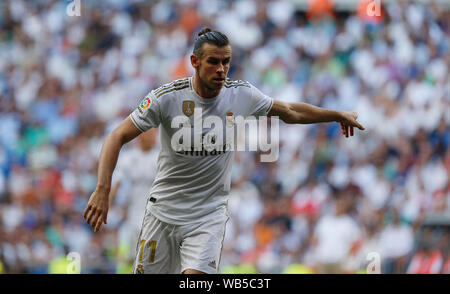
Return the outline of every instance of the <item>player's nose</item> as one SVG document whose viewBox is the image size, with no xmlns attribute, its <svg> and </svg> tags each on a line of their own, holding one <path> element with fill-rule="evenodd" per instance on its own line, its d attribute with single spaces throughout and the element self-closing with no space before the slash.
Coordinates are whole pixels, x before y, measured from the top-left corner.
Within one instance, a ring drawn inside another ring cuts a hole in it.
<svg viewBox="0 0 450 294">
<path fill-rule="evenodd" d="M 224 68 L 223 64 L 219 63 L 218 67 L 216 68 L 216 72 L 219 73 L 223 73 L 224 72 Z"/>
</svg>

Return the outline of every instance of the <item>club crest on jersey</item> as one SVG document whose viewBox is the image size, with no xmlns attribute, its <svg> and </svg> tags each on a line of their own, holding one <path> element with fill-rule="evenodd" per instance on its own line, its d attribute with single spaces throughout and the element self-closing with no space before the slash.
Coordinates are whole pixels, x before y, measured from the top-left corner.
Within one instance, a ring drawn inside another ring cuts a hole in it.
<svg viewBox="0 0 450 294">
<path fill-rule="evenodd" d="M 182 104 L 182 110 L 185 115 L 189 117 L 193 114 L 194 114 L 194 109 L 195 105 L 194 101 L 188 100 L 184 100 Z"/>
<path fill-rule="evenodd" d="M 142 264 L 139 264 L 136 269 L 135 273 L 138 274 L 144 274 L 144 268 Z"/>
<path fill-rule="evenodd" d="M 147 110 L 150 106 L 151 105 L 151 101 L 150 96 L 149 98 L 148 96 L 144 98 L 141 102 L 139 106 L 139 110 L 140 109 L 144 111 Z"/>
<path fill-rule="evenodd" d="M 231 127 L 233 126 L 235 122 L 235 118 L 233 112 L 227 112 L 226 115 L 226 125 L 227 127 Z"/>
</svg>

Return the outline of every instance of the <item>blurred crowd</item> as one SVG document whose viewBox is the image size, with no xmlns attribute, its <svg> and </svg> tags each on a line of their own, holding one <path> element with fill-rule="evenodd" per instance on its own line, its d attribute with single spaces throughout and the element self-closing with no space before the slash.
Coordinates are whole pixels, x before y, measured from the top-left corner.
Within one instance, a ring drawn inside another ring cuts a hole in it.
<svg viewBox="0 0 450 294">
<path fill-rule="evenodd" d="M 308 1 L 317 4 L 312 14 L 298 8 L 295 1 L 218 0 L 144 1 L 109 0 L 105 1 L 8 0 L 0 2 L 0 273 L 66 273 L 68 252 L 80 253 L 81 273 L 130 273 L 135 245 L 126 234 L 128 216 L 141 207 L 130 209 L 131 197 L 146 197 L 132 193 L 135 182 L 144 180 L 150 189 L 153 172 L 147 172 L 148 179 L 135 179 L 125 160 L 119 160 L 118 169 L 124 171 L 109 212 L 107 225 L 95 235 L 81 217 L 90 195 L 95 190 L 98 159 L 104 137 L 134 109 L 149 91 L 176 78 L 192 75 L 189 59 L 195 34 L 206 25 L 229 35 L 234 51 L 229 77 L 249 81 L 268 95 L 284 101 L 299 101 L 337 110 L 355 110 L 366 130 L 348 138 L 342 136 L 338 124 L 280 125 L 280 159 L 274 163 L 261 163 L 258 152 L 237 152 L 232 172 L 232 189 L 229 201 L 229 215 L 220 268 L 221 273 L 358 273 L 380 271 L 384 273 L 450 273 L 449 231 L 450 197 L 450 92 L 449 88 L 450 42 L 450 11 L 431 1 L 426 5 L 413 1 L 383 1 L 382 14 L 376 18 L 363 18 L 354 11 L 335 11 L 331 9 L 333 1 Z M 121 154 L 124 158 L 142 148 L 137 139 L 127 144 Z M 67 5 L 79 3 L 79 16 L 67 14 Z M 431 216 L 441 219 L 440 225 L 423 226 Z M 158 153 L 157 141 L 147 152 Z"/>
</svg>

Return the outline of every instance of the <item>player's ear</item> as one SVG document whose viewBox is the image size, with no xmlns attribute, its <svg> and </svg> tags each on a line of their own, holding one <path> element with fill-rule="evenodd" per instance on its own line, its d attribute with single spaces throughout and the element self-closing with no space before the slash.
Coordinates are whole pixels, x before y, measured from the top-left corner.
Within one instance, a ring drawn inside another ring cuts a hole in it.
<svg viewBox="0 0 450 294">
<path fill-rule="evenodd" d="M 200 59 L 197 55 L 193 54 L 190 56 L 190 60 L 193 67 L 196 68 L 200 65 Z"/>
</svg>

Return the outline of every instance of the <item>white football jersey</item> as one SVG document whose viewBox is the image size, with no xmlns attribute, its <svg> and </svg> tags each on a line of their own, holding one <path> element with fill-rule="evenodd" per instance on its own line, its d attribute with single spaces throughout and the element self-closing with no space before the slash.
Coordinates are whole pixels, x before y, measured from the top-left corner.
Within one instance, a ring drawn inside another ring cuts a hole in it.
<svg viewBox="0 0 450 294">
<path fill-rule="evenodd" d="M 174 81 L 150 92 L 130 115 L 131 119 L 136 127 L 143 132 L 153 127 L 160 127 L 160 142 L 161 146 L 157 164 L 157 172 L 150 193 L 149 211 L 162 221 L 172 224 L 184 224 L 198 221 L 205 216 L 227 216 L 227 203 L 231 180 L 231 165 L 234 152 L 227 148 L 207 149 L 213 144 L 217 144 L 215 135 L 209 138 L 212 129 L 217 129 L 216 124 L 210 124 L 208 128 L 199 127 L 198 118 L 201 113 L 204 124 L 211 117 L 220 118 L 223 138 L 217 141 L 226 144 L 225 134 L 227 128 L 234 128 L 233 118 L 239 116 L 246 117 L 251 116 L 258 117 L 267 115 L 273 105 L 273 99 L 265 95 L 255 87 L 246 81 L 234 81 L 227 79 L 219 95 L 213 98 L 203 98 L 197 94 L 193 88 L 193 78 L 189 77 Z M 208 138 L 200 151 L 194 147 L 195 135 L 199 138 Z M 178 137 L 183 127 L 193 131 L 190 143 L 187 136 Z M 175 139 L 176 145 L 172 144 L 173 135 Z M 182 145 L 186 149 L 179 149 Z"/>
</svg>

